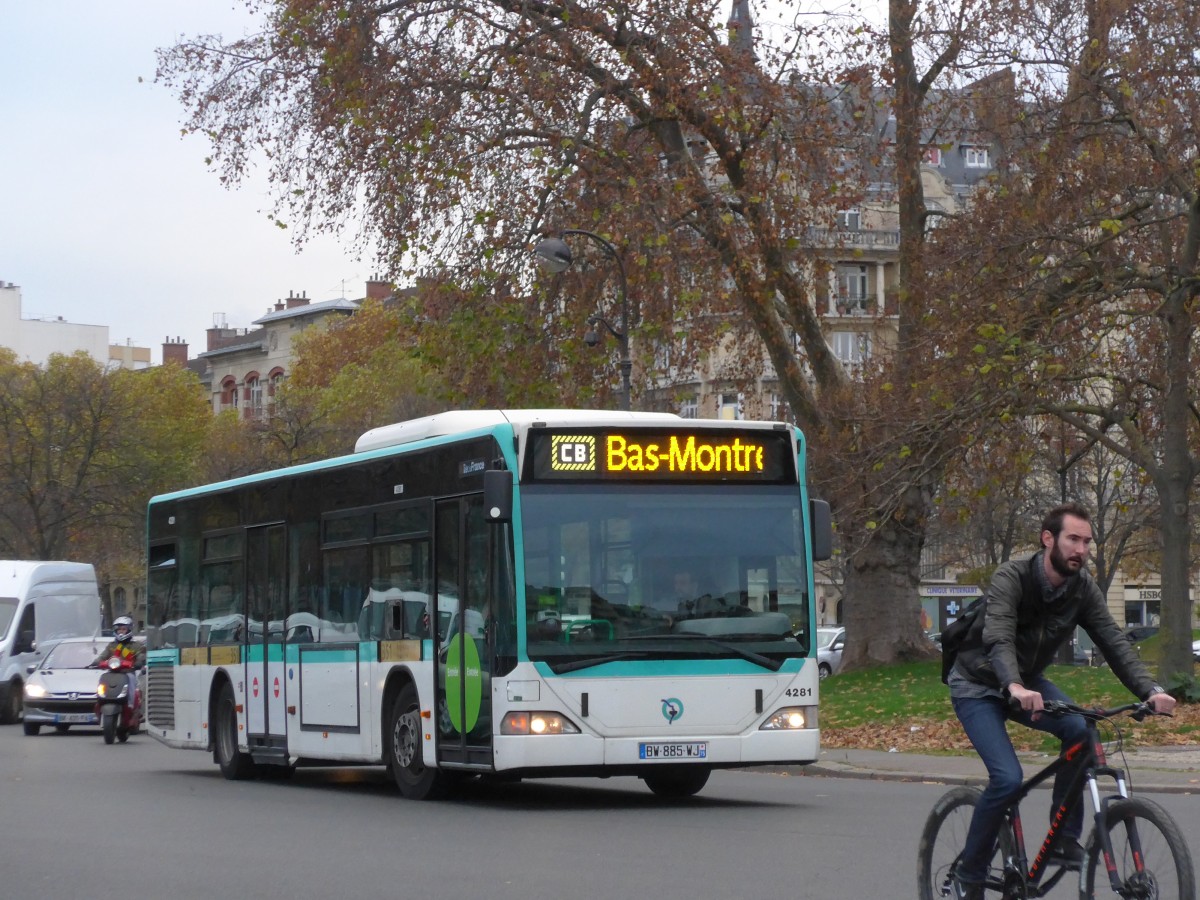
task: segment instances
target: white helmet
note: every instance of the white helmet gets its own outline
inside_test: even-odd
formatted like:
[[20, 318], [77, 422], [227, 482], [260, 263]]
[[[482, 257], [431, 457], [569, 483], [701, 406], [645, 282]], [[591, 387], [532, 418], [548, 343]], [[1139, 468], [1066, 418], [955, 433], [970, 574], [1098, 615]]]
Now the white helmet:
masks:
[[128, 616], [120, 616], [115, 619], [113, 625], [114, 636], [117, 642], [125, 643], [132, 639], [133, 633], [133, 620]]

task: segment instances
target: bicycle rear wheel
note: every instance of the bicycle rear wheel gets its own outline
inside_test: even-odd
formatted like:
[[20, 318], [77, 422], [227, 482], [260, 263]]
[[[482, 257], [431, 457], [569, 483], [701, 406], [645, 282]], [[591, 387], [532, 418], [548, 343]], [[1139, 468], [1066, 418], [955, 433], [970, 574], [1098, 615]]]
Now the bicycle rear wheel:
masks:
[[[1141, 798], [1131, 798], [1112, 803], [1107, 813], [1105, 826], [1112, 844], [1115, 870], [1122, 889], [1120, 896], [1142, 900], [1196, 900], [1195, 875], [1188, 847], [1176, 823], [1160, 805]], [[1087, 847], [1084, 879], [1081, 894], [1082, 900], [1112, 896], [1110, 882], [1098, 836], [1093, 832]]]

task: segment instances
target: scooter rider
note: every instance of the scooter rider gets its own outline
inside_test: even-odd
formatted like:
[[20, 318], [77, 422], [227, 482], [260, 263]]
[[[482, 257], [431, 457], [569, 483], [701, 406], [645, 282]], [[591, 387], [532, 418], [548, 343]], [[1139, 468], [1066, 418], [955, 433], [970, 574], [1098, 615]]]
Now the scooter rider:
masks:
[[97, 657], [93, 665], [100, 667], [114, 656], [132, 660], [133, 669], [128, 672], [130, 703], [136, 697], [137, 679], [136, 672], [144, 666], [146, 661], [146, 651], [144, 646], [133, 640], [133, 621], [128, 615], [115, 618], [113, 625], [114, 638]]

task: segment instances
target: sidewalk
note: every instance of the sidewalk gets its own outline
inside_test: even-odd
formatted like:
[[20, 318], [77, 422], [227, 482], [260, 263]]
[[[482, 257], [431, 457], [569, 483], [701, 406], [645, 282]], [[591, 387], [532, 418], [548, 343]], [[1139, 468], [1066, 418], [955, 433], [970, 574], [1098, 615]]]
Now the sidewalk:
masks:
[[[789, 768], [789, 772], [805, 776], [929, 782], [944, 784], [986, 784], [986, 771], [978, 757], [973, 754], [955, 755], [934, 755], [866, 750], [823, 749], [817, 762], [805, 767]], [[1159, 793], [1200, 794], [1200, 747], [1184, 747], [1153, 747], [1111, 755], [1108, 760], [1109, 766], [1125, 769], [1133, 792]], [[1052, 756], [1042, 753], [1020, 753], [1020, 757], [1027, 776], [1048, 764]]]

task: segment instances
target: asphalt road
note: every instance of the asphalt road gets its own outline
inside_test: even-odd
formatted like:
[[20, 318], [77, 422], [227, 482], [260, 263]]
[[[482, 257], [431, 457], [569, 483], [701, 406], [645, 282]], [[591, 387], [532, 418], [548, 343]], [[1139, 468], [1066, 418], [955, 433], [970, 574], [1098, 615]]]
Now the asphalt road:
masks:
[[[901, 898], [914, 896], [916, 844], [922, 821], [944, 786], [747, 772], [717, 772], [699, 797], [675, 803], [657, 799], [636, 779], [538, 781], [482, 785], [451, 801], [417, 803], [401, 800], [381, 769], [300, 769], [289, 782], [227, 782], [205, 753], [167, 749], [143, 734], [124, 745], [105, 746], [97, 731], [25, 737], [17, 726], [0, 726], [0, 898], [168, 898], [172, 900], [235, 898], [486, 898], [490, 900], [572, 900], [754, 898]], [[1178, 817], [1186, 834], [1200, 834], [1200, 806], [1191, 797], [1155, 797]], [[1053, 896], [1073, 896], [1064, 885]]]

